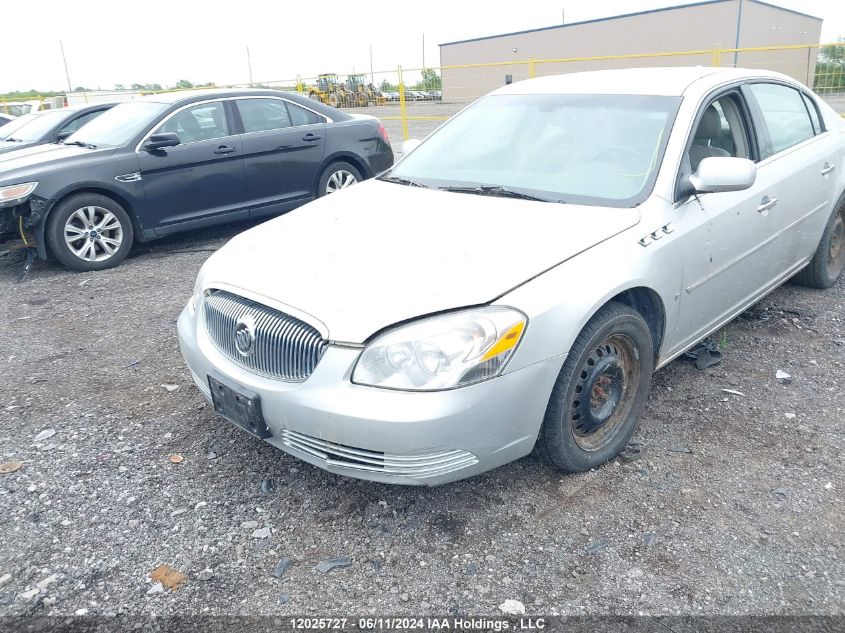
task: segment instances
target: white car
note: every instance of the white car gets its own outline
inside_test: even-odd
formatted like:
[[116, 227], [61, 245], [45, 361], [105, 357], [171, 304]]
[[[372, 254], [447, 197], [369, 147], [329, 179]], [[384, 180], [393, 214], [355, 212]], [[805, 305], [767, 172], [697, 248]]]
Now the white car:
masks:
[[437, 484], [473, 475], [527, 455], [534, 449], [561, 471], [583, 471], [609, 461], [627, 445], [645, 404], [653, 371], [673, 360], [791, 277], [817, 289], [834, 285], [845, 266], [845, 130], [842, 119], [806, 87], [779, 73], [715, 68], [664, 68], [608, 71], [539, 78], [502, 87], [459, 113], [379, 178], [319, 200], [235, 237], [202, 266], [193, 295], [177, 322], [181, 349], [197, 385], [220, 413], [254, 435], [306, 461], [336, 473], [393, 483]]

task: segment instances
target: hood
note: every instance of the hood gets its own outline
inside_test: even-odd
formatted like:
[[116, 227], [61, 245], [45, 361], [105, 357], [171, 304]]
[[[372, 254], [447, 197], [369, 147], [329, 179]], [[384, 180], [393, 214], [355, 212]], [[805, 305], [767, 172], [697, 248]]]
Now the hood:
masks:
[[21, 141], [17, 142], [5, 141], [0, 141], [0, 154], [4, 154], [10, 152], [24, 149], [46, 143], [46, 141], [36, 140], [34, 141]]
[[[0, 154], [0, 185], [13, 184], [21, 179], [36, 179], [44, 170], [60, 169], [78, 161], [90, 160], [92, 156], [110, 154], [114, 152], [114, 148], [107, 148], [92, 150], [81, 146], [46, 143]], [[14, 143], [12, 145], [21, 146]]]
[[440, 311], [487, 303], [546, 270], [638, 223], [639, 210], [568, 205], [445, 192], [372, 180], [332, 194], [238, 235], [209, 259], [201, 274], [204, 289], [221, 285], [275, 305], [305, 314], [322, 323], [331, 340], [360, 343], [380, 329], [405, 320]]

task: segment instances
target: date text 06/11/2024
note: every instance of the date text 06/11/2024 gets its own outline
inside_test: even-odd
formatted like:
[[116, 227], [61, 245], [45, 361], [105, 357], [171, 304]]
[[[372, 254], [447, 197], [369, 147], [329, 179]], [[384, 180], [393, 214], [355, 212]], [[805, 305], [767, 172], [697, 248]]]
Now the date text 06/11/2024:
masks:
[[331, 617], [305, 617], [289, 619], [290, 627], [295, 630], [343, 630], [350, 629], [382, 631], [439, 631], [443, 630], [456, 631], [497, 631], [518, 630], [529, 631], [546, 629], [546, 621], [542, 618], [521, 618], [514, 620], [503, 618], [493, 618], [475, 617], [471, 618], [451, 617], [442, 618], [432, 617], [411, 617], [383, 618], [375, 617], [355, 619]]

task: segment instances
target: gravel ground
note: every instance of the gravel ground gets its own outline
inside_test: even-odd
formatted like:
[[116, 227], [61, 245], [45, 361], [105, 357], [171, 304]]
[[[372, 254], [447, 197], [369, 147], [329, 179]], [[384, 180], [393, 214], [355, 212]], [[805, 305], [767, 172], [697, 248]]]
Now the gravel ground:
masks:
[[[178, 351], [175, 323], [203, 260], [244, 225], [141, 245], [121, 267], [100, 273], [74, 274], [40, 261], [23, 284], [13, 282], [21, 264], [17, 250], [0, 255], [0, 462], [23, 461], [16, 473], [0, 474], [0, 615], [150, 613], [167, 614], [493, 614], [506, 598], [523, 602], [529, 614], [845, 614], [843, 413], [845, 284], [824, 293], [786, 285], [727, 327], [720, 339], [726, 347], [722, 364], [705, 372], [680, 359], [657, 374], [636, 440], [638, 452], [587, 474], [563, 476], [531, 456], [476, 478], [433, 489], [393, 487], [329, 475], [250, 437], [216, 415], [193, 386]], [[165, 563], [188, 577], [175, 591], [150, 581], [151, 573]], [[345, 558], [350, 564], [324, 573], [314, 569], [321, 561]], [[779, 368], [793, 376], [788, 385], [775, 378]], [[287, 558], [291, 565], [276, 577], [272, 572]]]

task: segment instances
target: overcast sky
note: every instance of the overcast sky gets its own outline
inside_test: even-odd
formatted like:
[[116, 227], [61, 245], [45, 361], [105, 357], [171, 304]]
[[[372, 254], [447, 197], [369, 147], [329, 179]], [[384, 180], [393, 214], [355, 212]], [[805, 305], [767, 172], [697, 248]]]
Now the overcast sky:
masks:
[[[137, 4], [110, 0], [22, 0], [3, 3], [0, 78], [0, 92], [19, 89], [63, 90], [67, 87], [58, 40], [64, 43], [72, 85], [111, 90], [114, 84], [151, 83], [171, 85], [181, 78], [225, 85], [249, 81], [246, 47], [250, 48], [254, 82], [271, 81], [328, 72], [370, 71], [369, 49], [372, 44], [375, 71], [423, 65], [423, 33], [425, 37], [425, 64], [436, 65], [439, 59], [438, 43], [559, 24], [563, 9], [567, 23], [686, 3], [667, 0], [514, 0], [335, 1], [314, 2], [266, 0], [146, 0]], [[772, 0], [776, 4], [824, 18], [822, 39], [829, 42], [845, 34], [845, 0]]]

